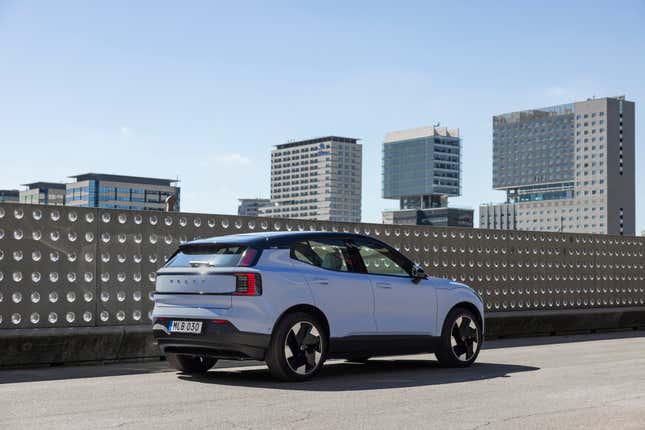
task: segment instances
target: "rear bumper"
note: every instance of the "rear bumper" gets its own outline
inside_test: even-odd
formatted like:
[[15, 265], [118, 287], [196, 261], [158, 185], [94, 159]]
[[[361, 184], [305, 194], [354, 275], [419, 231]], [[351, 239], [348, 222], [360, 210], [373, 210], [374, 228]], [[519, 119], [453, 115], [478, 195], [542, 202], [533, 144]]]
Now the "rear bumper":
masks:
[[264, 361], [271, 335], [265, 334], [244, 332], [240, 331], [230, 322], [220, 322], [216, 323], [209, 320], [201, 320], [181, 318], [181, 320], [203, 321], [203, 328], [201, 334], [170, 333], [168, 329], [169, 323], [174, 318], [155, 318], [153, 322], [153, 335], [163, 354], [176, 353], [194, 355], [202, 355], [217, 358], [244, 360], [248, 359]]

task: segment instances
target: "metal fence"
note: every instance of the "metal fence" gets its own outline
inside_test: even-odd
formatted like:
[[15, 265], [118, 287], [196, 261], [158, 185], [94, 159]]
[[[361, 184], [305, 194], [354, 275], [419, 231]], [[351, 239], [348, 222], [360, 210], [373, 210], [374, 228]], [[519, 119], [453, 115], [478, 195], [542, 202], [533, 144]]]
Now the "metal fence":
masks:
[[0, 207], [0, 329], [130, 325], [148, 324], [152, 307], [155, 273], [182, 241], [241, 232], [322, 230], [361, 233], [383, 240], [424, 266], [431, 276], [444, 277], [467, 283], [482, 294], [487, 311], [492, 313], [601, 308], [633, 308], [645, 305], [645, 241], [641, 238], [575, 234], [360, 224], [260, 218], [204, 214], [144, 212], [104, 209], [61, 207], [2, 203]]

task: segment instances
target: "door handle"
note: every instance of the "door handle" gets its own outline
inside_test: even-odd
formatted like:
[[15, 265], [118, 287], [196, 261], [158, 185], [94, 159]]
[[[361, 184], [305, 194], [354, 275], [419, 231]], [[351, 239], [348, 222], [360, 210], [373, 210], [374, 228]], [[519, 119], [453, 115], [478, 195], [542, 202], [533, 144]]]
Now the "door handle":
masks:
[[377, 282], [375, 285], [379, 288], [387, 289], [391, 289], [392, 287], [390, 283], [382, 282]]

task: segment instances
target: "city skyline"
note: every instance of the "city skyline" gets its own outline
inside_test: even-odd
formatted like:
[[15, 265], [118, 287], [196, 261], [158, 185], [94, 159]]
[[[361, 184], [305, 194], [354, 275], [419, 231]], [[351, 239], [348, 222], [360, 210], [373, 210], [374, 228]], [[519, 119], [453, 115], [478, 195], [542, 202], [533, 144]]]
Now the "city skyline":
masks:
[[[380, 147], [385, 131], [409, 128], [439, 120], [443, 124], [459, 124], [463, 134], [464, 173], [462, 195], [453, 204], [477, 209], [480, 203], [504, 201], [504, 193], [492, 189], [492, 117], [496, 114], [590, 98], [625, 94], [638, 105], [645, 93], [640, 83], [645, 60], [634, 55], [645, 35], [639, 24], [644, 8], [638, 2], [623, 10], [609, 6], [589, 8], [558, 4], [558, 17], [545, 8], [491, 6], [481, 10], [451, 5], [444, 14], [460, 16], [460, 29], [438, 21], [431, 29], [421, 25], [433, 12], [433, 6], [419, 4], [416, 18], [375, 3], [368, 12], [356, 5], [339, 11], [319, 6], [302, 9], [257, 6], [251, 15], [229, 5], [198, 4], [190, 8], [155, 7], [155, 20], [145, 20], [152, 4], [129, 5], [117, 2], [93, 7], [70, 1], [67, 7], [8, 2], [0, 4], [0, 48], [9, 66], [0, 70], [0, 85], [6, 101], [0, 109], [3, 148], [10, 159], [29, 160], [29, 172], [21, 162], [8, 163], [0, 180], [0, 188], [12, 188], [31, 180], [61, 181], [71, 171], [104, 171], [142, 176], [178, 176], [182, 181], [182, 208], [192, 212], [235, 213], [238, 198], [269, 195], [270, 148], [289, 140], [331, 134], [361, 137], [364, 150], [362, 220], [379, 223], [381, 212], [392, 204], [380, 198]], [[419, 50], [438, 49], [450, 67], [441, 70], [436, 67], [437, 56], [418, 57]], [[645, 229], [642, 198], [637, 200], [636, 231]], [[641, 122], [637, 111], [636, 166], [645, 161], [639, 149]], [[592, 29], [608, 20], [624, 24], [608, 32], [598, 32]], [[253, 30], [243, 34], [234, 24], [243, 18]], [[133, 39], [128, 28], [136, 24], [146, 29]], [[644, 177], [637, 167], [636, 176], [637, 196]], [[613, 58], [621, 58], [621, 74], [616, 73]], [[568, 14], [575, 13], [580, 19], [573, 23]], [[352, 30], [336, 31], [351, 22]], [[513, 35], [525, 34], [521, 44]], [[437, 40], [429, 49], [427, 40]], [[345, 67], [333, 69], [341, 61]], [[228, 23], [217, 17], [228, 16]]]

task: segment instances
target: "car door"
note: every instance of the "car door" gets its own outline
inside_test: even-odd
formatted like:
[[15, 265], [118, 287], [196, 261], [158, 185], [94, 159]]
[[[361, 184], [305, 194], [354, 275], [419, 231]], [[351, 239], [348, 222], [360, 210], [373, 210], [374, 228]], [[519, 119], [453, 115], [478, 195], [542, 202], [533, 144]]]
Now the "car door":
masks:
[[379, 334], [392, 334], [430, 335], [435, 333], [436, 317], [436, 292], [430, 280], [424, 279], [413, 279], [412, 274], [412, 262], [392, 248], [378, 241], [366, 239], [353, 241], [364, 265], [374, 293], [374, 310], [377, 329]]
[[302, 272], [311, 289], [315, 303], [328, 318], [330, 326], [330, 334], [332, 338], [370, 334], [376, 334], [376, 324], [374, 318], [374, 297], [371, 283], [365, 274], [356, 269], [356, 258], [351, 255], [347, 240], [333, 238], [313, 238], [309, 240], [298, 240], [291, 245], [291, 256], [294, 261], [294, 267], [299, 268]]

